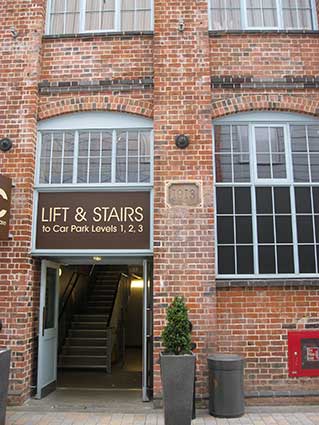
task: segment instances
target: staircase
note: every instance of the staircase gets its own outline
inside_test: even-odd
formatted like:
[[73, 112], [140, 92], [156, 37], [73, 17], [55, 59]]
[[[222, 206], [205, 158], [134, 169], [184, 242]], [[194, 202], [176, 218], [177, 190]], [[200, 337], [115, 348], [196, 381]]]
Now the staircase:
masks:
[[107, 373], [111, 373], [112, 341], [111, 343], [112, 332], [108, 325], [114, 302], [116, 296], [120, 273], [123, 269], [107, 267], [96, 267], [94, 286], [89, 296], [87, 304], [84, 310], [80, 313], [73, 316], [71, 325], [59, 356], [58, 368], [83, 368], [106, 369]]

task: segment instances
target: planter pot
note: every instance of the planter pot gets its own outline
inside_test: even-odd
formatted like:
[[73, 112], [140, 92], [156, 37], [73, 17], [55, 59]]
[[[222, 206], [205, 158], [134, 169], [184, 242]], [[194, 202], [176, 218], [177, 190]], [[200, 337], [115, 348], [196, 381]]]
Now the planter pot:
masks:
[[195, 364], [195, 355], [170, 355], [160, 354], [161, 375], [163, 390], [164, 413], [165, 421], [165, 425], [190, 425], [192, 420], [194, 382]]
[[10, 361], [10, 354], [11, 354], [10, 350], [2, 350], [0, 353], [0, 425], [5, 425], [6, 408], [7, 404], [8, 386], [9, 379]]

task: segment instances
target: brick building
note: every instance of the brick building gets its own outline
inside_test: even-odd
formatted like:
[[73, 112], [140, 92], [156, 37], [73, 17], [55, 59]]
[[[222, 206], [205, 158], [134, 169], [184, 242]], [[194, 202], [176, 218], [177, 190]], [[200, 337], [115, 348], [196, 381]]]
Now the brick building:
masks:
[[[50, 331], [56, 328], [58, 298], [63, 307], [73, 290], [72, 275], [91, 276], [93, 266], [104, 273], [123, 272], [127, 279], [144, 278], [143, 313], [135, 327], [144, 331], [140, 344], [143, 354], [143, 395], [146, 400], [153, 389], [154, 400], [161, 397], [159, 368], [157, 361], [166, 308], [175, 295], [184, 294], [193, 324], [193, 338], [197, 345], [197, 397], [207, 397], [207, 356], [214, 351], [241, 353], [246, 357], [245, 386], [246, 396], [318, 396], [318, 378], [301, 371], [308, 368], [316, 376], [318, 353], [319, 249], [319, 57], [317, 6], [313, 0], [280, 1], [154, 0], [5, 0], [0, 3], [1, 38], [0, 87], [0, 139], [11, 139], [12, 149], [0, 152], [1, 174], [13, 180], [9, 238], [0, 242], [0, 294], [1, 318], [0, 345], [12, 348], [10, 402], [21, 403], [36, 391], [39, 398], [56, 378], [58, 336]], [[310, 342], [303, 343], [304, 364], [300, 359], [288, 369], [288, 333], [306, 339], [299, 331], [309, 331]], [[55, 297], [60, 274], [68, 277], [60, 297]], [[188, 135], [189, 145], [185, 148], [175, 143], [178, 135]]]

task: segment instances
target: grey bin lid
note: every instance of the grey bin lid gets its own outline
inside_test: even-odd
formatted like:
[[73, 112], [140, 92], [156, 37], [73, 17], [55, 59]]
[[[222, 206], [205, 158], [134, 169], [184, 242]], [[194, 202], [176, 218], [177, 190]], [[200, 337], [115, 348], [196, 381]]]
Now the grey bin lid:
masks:
[[208, 362], [208, 367], [209, 369], [218, 370], [236, 370], [243, 369], [244, 365], [244, 358], [239, 355], [235, 354], [225, 354], [220, 353], [209, 356], [207, 360]]

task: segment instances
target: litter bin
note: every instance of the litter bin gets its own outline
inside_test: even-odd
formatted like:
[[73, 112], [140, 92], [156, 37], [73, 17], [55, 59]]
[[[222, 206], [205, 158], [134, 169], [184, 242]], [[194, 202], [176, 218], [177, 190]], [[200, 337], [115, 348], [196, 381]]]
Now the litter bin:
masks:
[[8, 387], [9, 376], [10, 362], [10, 354], [11, 354], [10, 350], [0, 350], [0, 425], [5, 425], [6, 407], [7, 403]]
[[241, 356], [232, 354], [215, 354], [208, 357], [209, 379], [209, 413], [214, 416], [228, 418], [235, 417], [239, 417], [243, 415], [245, 410], [244, 401], [243, 378], [244, 360]]

